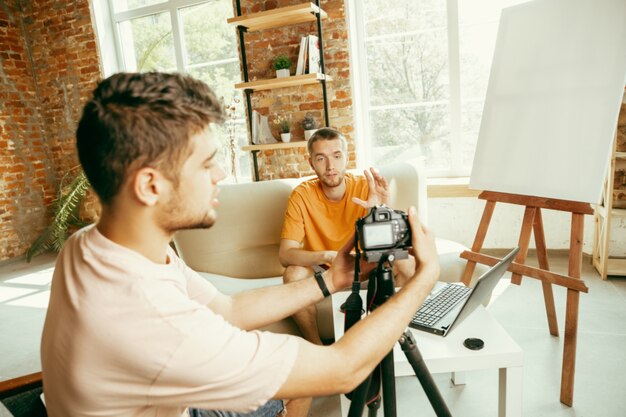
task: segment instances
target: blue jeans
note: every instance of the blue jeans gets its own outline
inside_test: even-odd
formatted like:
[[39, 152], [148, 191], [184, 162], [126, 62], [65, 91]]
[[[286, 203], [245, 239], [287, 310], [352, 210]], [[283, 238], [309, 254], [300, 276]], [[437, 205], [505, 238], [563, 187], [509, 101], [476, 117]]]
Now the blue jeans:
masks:
[[217, 411], [194, 409], [189, 408], [189, 413], [190, 417], [274, 417], [279, 416], [284, 409], [283, 401], [279, 400], [271, 400], [259, 408], [255, 411], [248, 413], [241, 413], [225, 411]]

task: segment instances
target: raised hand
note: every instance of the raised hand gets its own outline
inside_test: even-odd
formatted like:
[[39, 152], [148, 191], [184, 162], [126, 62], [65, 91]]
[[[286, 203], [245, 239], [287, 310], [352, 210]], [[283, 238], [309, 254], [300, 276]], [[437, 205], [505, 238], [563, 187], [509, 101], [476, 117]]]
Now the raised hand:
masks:
[[377, 169], [372, 167], [368, 170], [364, 170], [364, 174], [367, 180], [369, 189], [368, 197], [367, 201], [365, 201], [355, 197], [351, 200], [355, 203], [367, 209], [382, 204], [388, 205], [390, 202], [390, 197], [388, 184], [385, 178], [381, 175]]

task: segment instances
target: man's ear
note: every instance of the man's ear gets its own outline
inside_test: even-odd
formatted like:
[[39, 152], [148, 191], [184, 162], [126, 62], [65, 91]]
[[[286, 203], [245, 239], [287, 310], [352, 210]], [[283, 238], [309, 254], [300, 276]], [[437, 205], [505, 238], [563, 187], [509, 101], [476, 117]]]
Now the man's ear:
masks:
[[312, 169], [315, 170], [313, 165], [311, 156], [309, 156], [308, 159], [309, 164]]
[[145, 167], [138, 170], [134, 175], [132, 187], [135, 196], [142, 204], [149, 206], [155, 206], [160, 198], [161, 198], [166, 188], [166, 180], [160, 172], [150, 167]]

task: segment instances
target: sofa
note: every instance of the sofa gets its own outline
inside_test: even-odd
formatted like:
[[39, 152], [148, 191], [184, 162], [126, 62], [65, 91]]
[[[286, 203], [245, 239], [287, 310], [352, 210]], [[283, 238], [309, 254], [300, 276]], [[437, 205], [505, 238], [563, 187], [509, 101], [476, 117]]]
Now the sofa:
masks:
[[[218, 218], [214, 226], [209, 229], [202, 229], [179, 231], [174, 238], [174, 244], [178, 254], [189, 266], [215, 285], [222, 293], [231, 294], [250, 289], [282, 283], [283, 268], [278, 260], [278, 251], [283, 220], [288, 198], [293, 188], [308, 177], [296, 179], [279, 179], [260, 182], [222, 185], [219, 197], [220, 204], [217, 208]], [[380, 167], [380, 171], [389, 182], [391, 194], [391, 207], [406, 211], [411, 204], [417, 208], [422, 223], [428, 223], [426, 179], [423, 169], [418, 162], [402, 162]], [[441, 264], [440, 280], [449, 282], [460, 281], [466, 262], [458, 256], [466, 248], [462, 245], [445, 239], [437, 239], [437, 247]], [[318, 323], [321, 337], [327, 339], [334, 338], [330, 298], [318, 304]], [[265, 328], [270, 331], [300, 334], [292, 319], [288, 318]], [[475, 276], [483, 271], [478, 267]]]

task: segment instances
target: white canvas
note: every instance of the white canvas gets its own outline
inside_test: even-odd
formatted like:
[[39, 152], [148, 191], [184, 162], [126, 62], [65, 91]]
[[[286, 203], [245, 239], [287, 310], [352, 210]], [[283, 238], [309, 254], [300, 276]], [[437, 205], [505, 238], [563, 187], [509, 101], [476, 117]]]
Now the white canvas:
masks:
[[599, 204], [612, 146], [626, 75], [626, 0], [536, 0], [531, 2], [503, 9], [470, 183], [471, 189], [486, 190]]

